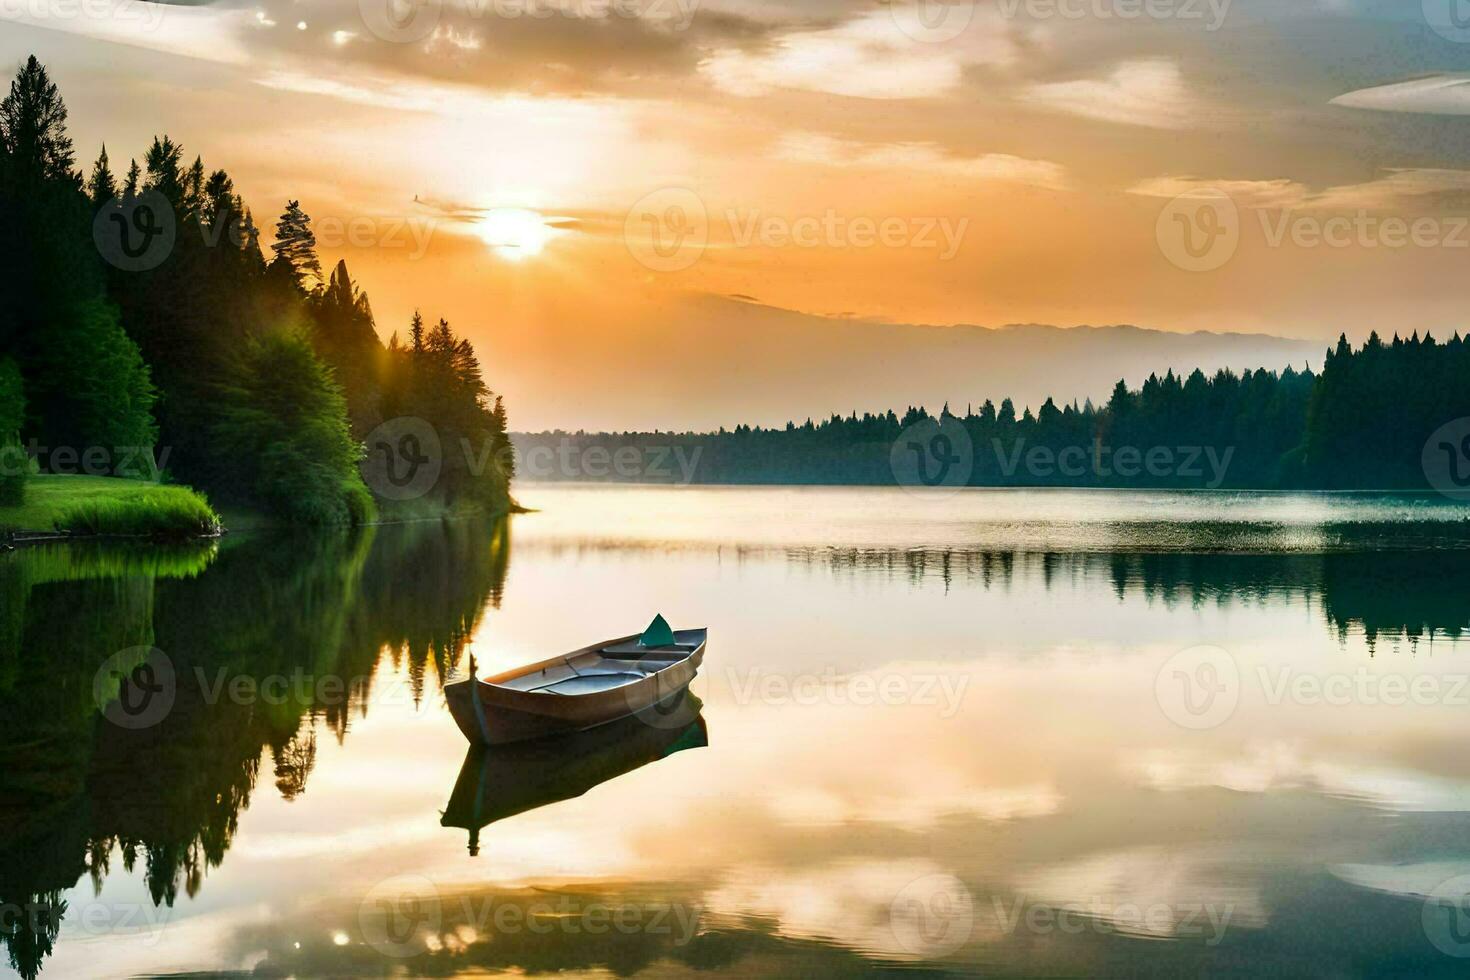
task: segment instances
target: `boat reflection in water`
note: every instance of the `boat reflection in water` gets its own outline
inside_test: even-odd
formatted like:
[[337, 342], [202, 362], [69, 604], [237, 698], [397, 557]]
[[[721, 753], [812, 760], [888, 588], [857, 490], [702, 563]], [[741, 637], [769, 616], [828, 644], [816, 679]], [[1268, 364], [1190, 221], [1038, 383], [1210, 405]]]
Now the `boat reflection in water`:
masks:
[[491, 823], [547, 805], [581, 796], [596, 786], [678, 752], [708, 746], [708, 735], [700, 699], [686, 688], [659, 703], [626, 718], [582, 732], [500, 746], [471, 745], [440, 824], [470, 831], [469, 854], [478, 855], [480, 830]]

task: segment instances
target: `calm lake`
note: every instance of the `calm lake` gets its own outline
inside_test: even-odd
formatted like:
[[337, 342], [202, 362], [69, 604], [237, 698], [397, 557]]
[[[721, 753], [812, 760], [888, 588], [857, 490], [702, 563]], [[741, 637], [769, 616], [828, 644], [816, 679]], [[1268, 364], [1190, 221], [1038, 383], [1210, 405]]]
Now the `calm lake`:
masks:
[[[0, 557], [0, 974], [72, 978], [167, 974], [337, 976], [494, 974], [832, 976], [896, 970], [1014, 975], [1463, 975], [1470, 958], [1470, 507], [1435, 498], [1245, 494], [634, 487], [524, 485], [517, 493], [535, 512], [497, 523], [412, 524], [340, 536], [229, 535], [217, 545], [173, 550], [44, 546]], [[482, 676], [641, 628], [659, 611], [677, 627], [709, 625], [710, 647], [689, 699], [648, 722], [579, 738], [564, 754], [521, 747], [473, 755], [446, 711], [440, 685], [476, 659]]]

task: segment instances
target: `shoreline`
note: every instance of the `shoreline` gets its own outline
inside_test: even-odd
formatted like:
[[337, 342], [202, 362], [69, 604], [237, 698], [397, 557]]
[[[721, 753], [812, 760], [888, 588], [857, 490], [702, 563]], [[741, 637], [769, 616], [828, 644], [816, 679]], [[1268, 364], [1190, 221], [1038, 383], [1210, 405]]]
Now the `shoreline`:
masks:
[[[230, 534], [297, 529], [302, 528], [260, 511], [235, 508], [215, 509], [201, 492], [186, 486], [120, 478], [69, 474], [39, 474], [28, 478], [25, 497], [19, 505], [0, 507], [0, 553], [36, 545], [110, 541], [152, 543], [162, 545], [215, 541]], [[485, 508], [475, 505], [444, 506], [439, 504], [404, 509], [400, 514], [379, 512], [379, 519], [341, 528], [386, 526], [450, 519], [496, 518], [529, 511], [510, 496], [501, 507]]]

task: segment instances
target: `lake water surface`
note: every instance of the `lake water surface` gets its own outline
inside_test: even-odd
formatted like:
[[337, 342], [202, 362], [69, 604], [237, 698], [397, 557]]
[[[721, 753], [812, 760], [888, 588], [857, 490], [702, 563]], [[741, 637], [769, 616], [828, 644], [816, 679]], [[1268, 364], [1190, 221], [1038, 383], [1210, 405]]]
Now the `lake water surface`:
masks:
[[[1351, 495], [969, 491], [947, 496], [883, 490], [528, 486], [517, 492], [536, 512], [496, 523], [413, 524], [338, 536], [230, 535], [217, 545], [168, 551], [47, 547], [0, 556], [0, 973], [64, 978], [171, 974], [326, 976], [514, 974], [805, 976], [904, 970], [1002, 975], [1464, 975], [1470, 941], [1470, 508], [1438, 499]], [[651, 721], [579, 738], [569, 749], [472, 754], [446, 712], [440, 686], [476, 660], [483, 675], [641, 628], [658, 611], [677, 626], [709, 625], [710, 646], [691, 698]], [[162, 692], [133, 715], [118, 713], [119, 675]]]

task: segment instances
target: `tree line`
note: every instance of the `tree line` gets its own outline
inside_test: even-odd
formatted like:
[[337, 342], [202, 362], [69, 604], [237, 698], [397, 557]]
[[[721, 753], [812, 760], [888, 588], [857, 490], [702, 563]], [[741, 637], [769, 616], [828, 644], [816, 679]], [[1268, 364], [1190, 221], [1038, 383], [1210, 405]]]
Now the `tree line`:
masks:
[[[1439, 453], [1463, 456], [1456, 464], [1470, 488], [1470, 347], [1458, 334], [1443, 344], [1426, 335], [1384, 342], [1375, 334], [1356, 351], [1343, 336], [1327, 354], [1323, 370], [1255, 370], [1153, 374], [1136, 389], [1117, 381], [1106, 404], [1046, 401], [1036, 410], [988, 400], [957, 415], [948, 404], [936, 415], [924, 408], [848, 415], [769, 428], [745, 425], [710, 433], [635, 432], [601, 433], [550, 431], [514, 437], [523, 474], [531, 479], [760, 484], [1040, 486], [1271, 489], [1427, 489], [1426, 459]], [[1435, 435], [1464, 419], [1464, 434]], [[675, 459], [687, 466], [654, 466], [658, 459]]]
[[[0, 443], [26, 451], [33, 471], [61, 471], [50, 454], [65, 446], [68, 460], [93, 446], [111, 475], [162, 477], [202, 488], [217, 502], [263, 509], [293, 522], [319, 524], [367, 521], [375, 512], [375, 500], [358, 471], [366, 437], [385, 419], [412, 414], [432, 424], [446, 445], [470, 444], [488, 449], [488, 459], [506, 459], [506, 409], [487, 385], [473, 347], [442, 319], [430, 327], [415, 313], [408, 340], [380, 341], [369, 300], [342, 261], [324, 274], [310, 218], [297, 201], [288, 202], [276, 222], [268, 259], [256, 221], [224, 169], [211, 170], [167, 135], [155, 137], [142, 156], [116, 174], [105, 145], [86, 176], [77, 167], [64, 100], [34, 55], [16, 75], [0, 108], [0, 296]], [[435, 491], [441, 503], [504, 508], [509, 472], [493, 467], [447, 469]], [[0, 502], [20, 500], [26, 475], [9, 465], [0, 479]]]

